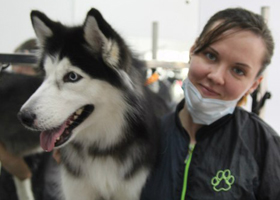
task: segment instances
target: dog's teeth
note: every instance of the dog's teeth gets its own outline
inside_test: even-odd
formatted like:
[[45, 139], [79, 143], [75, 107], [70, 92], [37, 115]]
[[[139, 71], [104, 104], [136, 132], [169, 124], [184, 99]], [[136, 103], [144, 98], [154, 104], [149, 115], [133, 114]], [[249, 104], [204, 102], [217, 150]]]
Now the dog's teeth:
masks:
[[83, 109], [82, 108], [76, 111], [77, 116], [78, 115], [80, 115], [82, 113]]
[[59, 136], [56, 140], [58, 141], [59, 139], [60, 141], [60, 137]]
[[75, 121], [78, 117], [78, 115], [74, 115], [74, 119]]

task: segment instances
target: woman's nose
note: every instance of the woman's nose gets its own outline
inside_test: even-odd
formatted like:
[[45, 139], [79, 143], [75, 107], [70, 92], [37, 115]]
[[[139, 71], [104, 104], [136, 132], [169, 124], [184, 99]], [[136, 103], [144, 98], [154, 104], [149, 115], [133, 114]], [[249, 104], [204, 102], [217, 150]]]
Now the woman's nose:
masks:
[[225, 81], [225, 69], [224, 71], [223, 67], [219, 66], [215, 66], [217, 67], [210, 69], [212, 70], [208, 73], [207, 77], [214, 83], [220, 85], [224, 85]]

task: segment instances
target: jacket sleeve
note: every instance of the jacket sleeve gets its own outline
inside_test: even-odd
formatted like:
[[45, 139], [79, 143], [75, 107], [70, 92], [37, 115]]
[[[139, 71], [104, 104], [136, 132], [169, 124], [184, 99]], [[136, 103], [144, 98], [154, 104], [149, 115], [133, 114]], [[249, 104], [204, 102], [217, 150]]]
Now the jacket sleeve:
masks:
[[276, 134], [274, 134], [270, 136], [272, 137], [266, 138], [265, 147], [260, 149], [262, 150], [261, 154], [261, 157], [262, 163], [260, 163], [260, 179], [260, 183], [259, 188], [257, 192], [257, 199], [260, 200], [280, 200], [280, 137]]

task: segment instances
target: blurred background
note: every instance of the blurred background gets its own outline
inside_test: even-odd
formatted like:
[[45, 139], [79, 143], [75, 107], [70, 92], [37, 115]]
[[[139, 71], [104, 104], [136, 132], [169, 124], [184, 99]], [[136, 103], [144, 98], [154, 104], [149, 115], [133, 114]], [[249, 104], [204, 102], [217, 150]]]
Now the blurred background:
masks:
[[[280, 111], [280, 91], [279, 87], [280, 63], [279, 51], [280, 39], [280, 28], [279, 24], [280, 14], [280, 1], [270, 0], [210, 0], [143, 0], [139, 1], [133, 0], [39, 0], [0, 0], [0, 29], [1, 33], [0, 42], [0, 53], [13, 53], [16, 47], [25, 40], [35, 37], [31, 24], [30, 17], [31, 10], [39, 10], [47, 14], [51, 19], [56, 20], [69, 25], [80, 25], [84, 20], [87, 13], [91, 7], [95, 7], [102, 13], [104, 17], [123, 38], [125, 38], [131, 48], [138, 54], [141, 59], [148, 61], [157, 61], [167, 65], [175, 68], [187, 65], [189, 54], [189, 50], [209, 17], [213, 15], [216, 11], [229, 7], [243, 7], [257, 13], [261, 14], [262, 7], [269, 8], [268, 17], [268, 22], [275, 40], [276, 45], [273, 59], [271, 64], [268, 68], [266, 75], [267, 79], [264, 84], [272, 96], [266, 101], [264, 113], [262, 115], [263, 119], [267, 122], [280, 134], [280, 126], [278, 114]], [[176, 76], [177, 80], [183, 79], [186, 75], [186, 71], [179, 69], [179, 73], [176, 74], [176, 70], [172, 70], [172, 74], [167, 76]], [[178, 87], [174, 95], [178, 94], [177, 100], [182, 97], [182, 92]], [[156, 54], [153, 54], [153, 44], [156, 45]], [[250, 99], [245, 108], [250, 110]], [[156, 43], [152, 38], [156, 35]], [[176, 63], [183, 63], [183, 65], [176, 65]], [[171, 66], [167, 64], [171, 62]]]

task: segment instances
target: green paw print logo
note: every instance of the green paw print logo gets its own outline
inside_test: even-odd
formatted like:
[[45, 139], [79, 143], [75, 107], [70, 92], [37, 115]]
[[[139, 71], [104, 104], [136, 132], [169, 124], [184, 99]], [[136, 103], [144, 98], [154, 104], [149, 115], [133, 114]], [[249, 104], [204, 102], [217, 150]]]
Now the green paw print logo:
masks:
[[230, 190], [233, 183], [234, 183], [235, 179], [233, 175], [231, 175], [231, 171], [227, 169], [228, 170], [221, 171], [223, 170], [219, 170], [216, 175], [216, 176], [211, 179], [211, 183], [213, 187], [214, 191], [218, 192], [223, 191], [228, 191]]

